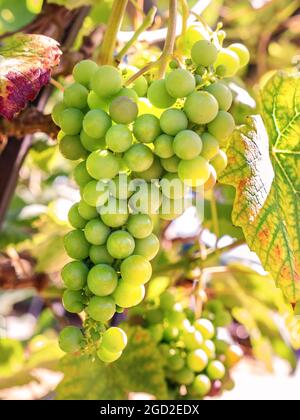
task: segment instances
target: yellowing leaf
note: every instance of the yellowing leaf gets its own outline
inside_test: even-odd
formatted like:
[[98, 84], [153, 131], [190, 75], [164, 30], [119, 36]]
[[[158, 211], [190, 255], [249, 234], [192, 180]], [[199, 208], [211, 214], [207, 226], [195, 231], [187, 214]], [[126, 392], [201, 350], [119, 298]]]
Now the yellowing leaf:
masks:
[[56, 41], [48, 37], [40, 35], [17, 34], [4, 40], [0, 47], [0, 115], [7, 119], [11, 119], [25, 107], [28, 102], [34, 100], [42, 87], [49, 83], [51, 75], [51, 71], [59, 62], [61, 52]]
[[242, 227], [249, 246], [260, 258], [264, 268], [272, 274], [277, 286], [281, 288], [289, 300], [294, 303], [300, 300], [300, 168], [300, 76], [280, 72], [275, 74], [266, 84], [261, 91], [262, 114], [263, 120], [259, 116], [251, 117], [247, 125], [234, 133], [228, 150], [229, 164], [221, 179], [223, 183], [233, 185], [237, 191], [233, 214], [233, 220], [236, 225]]

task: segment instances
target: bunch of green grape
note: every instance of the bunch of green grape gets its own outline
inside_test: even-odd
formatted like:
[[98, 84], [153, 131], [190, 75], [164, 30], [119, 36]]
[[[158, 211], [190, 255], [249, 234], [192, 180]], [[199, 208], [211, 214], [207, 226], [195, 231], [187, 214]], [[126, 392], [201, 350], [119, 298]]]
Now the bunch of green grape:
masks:
[[[186, 69], [170, 63], [170, 69], [164, 80], [149, 81], [143, 75], [126, 88], [123, 75], [119, 70], [109, 65], [99, 66], [91, 60], [82, 61], [75, 66], [73, 73], [75, 83], [65, 88], [63, 101], [55, 106], [52, 119], [61, 129], [58, 137], [60, 150], [63, 156], [72, 161], [80, 161], [74, 172], [74, 178], [80, 190], [81, 201], [73, 206], [69, 213], [69, 222], [74, 229], [65, 238], [65, 249], [72, 261], [63, 268], [62, 277], [66, 287], [63, 298], [63, 303], [66, 310], [72, 313], [84, 313], [100, 328], [94, 333], [99, 358], [106, 362], [116, 361], [127, 343], [122, 333], [118, 348], [106, 347], [104, 352], [101, 346], [103, 333], [109, 325], [114, 315], [141, 303], [145, 295], [145, 286], [153, 276], [151, 262], [159, 252], [159, 240], [153, 233], [155, 215], [164, 220], [172, 220], [184, 212], [187, 188], [201, 187], [211, 190], [217, 179], [217, 175], [227, 167], [226, 144], [235, 127], [234, 120], [228, 111], [232, 102], [231, 90], [219, 80], [219, 75], [233, 75], [244, 63], [244, 48], [237, 46], [219, 52], [212, 42], [201, 40], [192, 47], [191, 58]], [[88, 346], [87, 332], [70, 327], [62, 332], [60, 342], [62, 348], [68, 352], [78, 351]], [[140, 97], [147, 97], [156, 111], [152, 113], [143, 114], [140, 110]], [[157, 109], [162, 110], [160, 118], [156, 117]]]
[[145, 327], [149, 329], [165, 360], [165, 370], [170, 388], [179, 395], [182, 386], [186, 386], [186, 396], [193, 398], [203, 398], [210, 395], [216, 387], [219, 393], [230, 383], [230, 369], [238, 363], [244, 355], [240, 347], [218, 338], [218, 329], [215, 324], [204, 316], [196, 320], [193, 310], [185, 309], [177, 302], [173, 293], [166, 291], [161, 295], [159, 305], [149, 308], [145, 315]]

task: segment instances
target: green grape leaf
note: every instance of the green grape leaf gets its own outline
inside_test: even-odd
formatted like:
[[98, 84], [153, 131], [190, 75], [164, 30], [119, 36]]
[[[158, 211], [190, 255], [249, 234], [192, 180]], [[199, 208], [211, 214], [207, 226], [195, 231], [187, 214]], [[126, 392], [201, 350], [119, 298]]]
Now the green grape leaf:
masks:
[[56, 390], [58, 400], [121, 400], [128, 399], [129, 392], [144, 392], [155, 396], [159, 399], [167, 399], [167, 386], [164, 378], [163, 363], [162, 358], [149, 332], [139, 327], [130, 328], [128, 335], [129, 343], [120, 360], [110, 365], [105, 365], [97, 359], [94, 362], [90, 357], [86, 356], [77, 357], [73, 356], [66, 356], [62, 361], [62, 370], [64, 374], [64, 378]]
[[99, 3], [99, 0], [48, 0], [48, 3], [52, 3], [63, 6], [69, 9], [73, 9], [78, 8], [83, 6], [87, 6], [91, 5], [91, 6], [95, 5]]
[[237, 191], [233, 214], [233, 223], [243, 228], [247, 242], [251, 249], [257, 253], [265, 270], [271, 273], [277, 285], [284, 293], [291, 303], [295, 303], [300, 300], [300, 175], [300, 74], [294, 75], [278, 71], [264, 86], [261, 91], [261, 103], [263, 122], [260, 116], [251, 117], [246, 125], [237, 130], [232, 137], [228, 152], [229, 164], [227, 169], [221, 178], [222, 183], [233, 185]]
[[57, 42], [49, 37], [39, 35], [17, 34], [4, 40], [1, 44], [0, 49], [0, 115], [10, 120], [26, 106], [28, 102], [34, 100], [42, 87], [49, 83], [52, 69], [59, 64], [61, 53]]

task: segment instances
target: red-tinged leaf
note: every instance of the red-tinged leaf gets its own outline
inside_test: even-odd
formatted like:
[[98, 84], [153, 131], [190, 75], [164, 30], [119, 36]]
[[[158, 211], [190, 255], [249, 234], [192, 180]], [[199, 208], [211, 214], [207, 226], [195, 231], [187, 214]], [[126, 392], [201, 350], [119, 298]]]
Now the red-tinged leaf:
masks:
[[61, 53], [58, 43], [54, 40], [46, 36], [38, 35], [18, 34], [5, 39], [0, 47], [0, 115], [7, 119], [11, 120], [17, 114], [26, 107], [28, 101], [33, 101], [38, 94], [41, 88], [49, 83], [52, 69], [59, 64]]

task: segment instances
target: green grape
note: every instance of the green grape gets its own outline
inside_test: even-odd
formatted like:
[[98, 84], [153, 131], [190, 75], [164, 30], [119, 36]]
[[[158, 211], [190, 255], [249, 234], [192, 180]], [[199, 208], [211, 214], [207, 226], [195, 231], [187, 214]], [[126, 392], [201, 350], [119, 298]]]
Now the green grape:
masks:
[[158, 324], [154, 325], [152, 325], [147, 328], [152, 336], [153, 340], [157, 343], [159, 343], [163, 338], [163, 334], [164, 330], [162, 325]]
[[78, 291], [84, 288], [87, 282], [87, 278], [89, 270], [87, 266], [83, 262], [79, 261], [74, 261], [67, 264], [63, 269], [61, 274], [63, 281], [67, 288], [73, 291]]
[[78, 206], [78, 211], [81, 217], [82, 217], [87, 220], [91, 220], [97, 217], [98, 215], [97, 209], [94, 207], [90, 206], [83, 200], [81, 200]]
[[66, 235], [64, 239], [64, 243], [66, 251], [70, 258], [72, 258], [78, 260], [82, 260], [86, 259], [89, 255], [89, 246], [90, 246], [85, 237], [84, 233], [80, 230], [75, 230], [70, 232]]
[[143, 144], [134, 144], [124, 155], [124, 160], [126, 164], [131, 171], [138, 172], [144, 172], [150, 168], [154, 161], [154, 156], [150, 148]]
[[189, 26], [180, 44], [182, 43], [184, 48], [184, 52], [186, 55], [190, 55], [190, 52], [194, 44], [198, 41], [203, 40], [208, 38], [207, 30], [204, 27], [201, 23], [198, 22], [194, 24], [190, 26]]
[[149, 114], [144, 114], [137, 118], [135, 122], [133, 127], [133, 131], [134, 135], [139, 142], [144, 143], [152, 143], [161, 133], [160, 122], [158, 118], [153, 115]]
[[142, 239], [146, 238], [150, 235], [152, 234], [154, 226], [151, 217], [146, 214], [137, 214], [135, 215], [131, 215], [128, 221], [127, 226], [128, 232], [136, 239]]
[[145, 171], [134, 174], [136, 178], [146, 180], [144, 181], [149, 182], [160, 179], [164, 171], [160, 162], [160, 159], [156, 156], [154, 156], [154, 159], [153, 163], [150, 168]]
[[83, 339], [83, 335], [80, 329], [76, 327], [70, 326], [65, 328], [61, 331], [61, 332], [59, 336], [59, 345], [62, 350], [67, 353], [74, 353], [80, 350]]
[[183, 369], [185, 365], [185, 362], [183, 358], [178, 350], [171, 350], [169, 355], [167, 359], [167, 365], [170, 370], [174, 372], [179, 371]]
[[115, 125], [109, 129], [106, 135], [106, 141], [107, 147], [111, 150], [116, 153], [121, 153], [125, 152], [131, 147], [133, 139], [131, 132], [128, 127], [124, 125], [118, 124], [119, 125]]
[[182, 215], [186, 209], [185, 200], [183, 199], [175, 199], [177, 200], [170, 199], [164, 196], [163, 196], [161, 209], [160, 210], [160, 218], [163, 220], [168, 221], [172, 221]]
[[193, 383], [192, 386], [193, 391], [198, 395], [203, 398], [209, 394], [212, 388], [212, 384], [209, 378], [205, 375], [197, 375], [195, 378]]
[[199, 186], [204, 185], [210, 176], [210, 167], [208, 162], [202, 157], [200, 156], [192, 160], [186, 161], [182, 160], [179, 165], [178, 169], [178, 173], [181, 180], [188, 185], [192, 187], [196, 187]]
[[104, 245], [106, 242], [110, 234], [110, 229], [99, 219], [93, 219], [88, 222], [85, 228], [84, 233], [86, 239], [90, 244], [95, 245]]
[[203, 344], [203, 338], [200, 332], [196, 331], [194, 327], [192, 327], [188, 326], [183, 332], [182, 337], [184, 343], [187, 349], [192, 351], [195, 350], [200, 349]]
[[104, 111], [100, 109], [93, 109], [86, 114], [83, 120], [83, 128], [87, 135], [95, 139], [104, 138], [107, 132], [112, 125], [112, 122], [108, 114]]
[[148, 98], [152, 105], [157, 108], [161, 109], [165, 109], [170, 107], [174, 105], [176, 101], [168, 92], [166, 88], [166, 85], [165, 80], [158, 80], [153, 82], [150, 86], [148, 90]]
[[146, 312], [146, 321], [150, 324], [159, 324], [163, 322], [163, 314], [161, 310], [162, 309], [156, 308], [155, 309], [151, 309]]
[[202, 149], [202, 143], [201, 139], [198, 134], [193, 131], [189, 130], [184, 130], [186, 131], [182, 131], [175, 137], [173, 146], [175, 153], [180, 159], [187, 160], [191, 160], [196, 158], [201, 153]]
[[103, 98], [99, 97], [94, 91], [90, 91], [88, 96], [87, 101], [88, 105], [91, 110], [96, 109], [101, 109], [107, 111], [109, 107], [109, 102]]
[[136, 103], [138, 103], [139, 98], [135, 90], [130, 88], [122, 88], [118, 93], [118, 94], [114, 96], [114, 100], [115, 99], [119, 97], [124, 97], [128, 98], [132, 100]]
[[88, 279], [87, 280], [89, 289], [94, 295], [102, 297], [111, 295], [115, 290], [118, 284], [118, 276], [116, 272], [113, 268], [108, 265], [100, 264], [93, 267], [90, 271], [88, 275]]
[[215, 335], [215, 330], [214, 326], [211, 321], [210, 321], [206, 319], [199, 319], [195, 321], [194, 326], [196, 329], [196, 330], [200, 332], [205, 340], [211, 340]]
[[225, 377], [226, 371], [225, 367], [224, 366], [221, 362], [217, 361], [213, 361], [208, 364], [207, 371], [208, 376], [212, 381], [221, 380]]
[[199, 349], [197, 349], [188, 354], [187, 360], [187, 364], [189, 368], [193, 371], [197, 373], [203, 372], [206, 367], [208, 364], [208, 358], [206, 354], [203, 350]]
[[223, 150], [220, 150], [216, 156], [211, 160], [211, 164], [214, 168], [215, 169], [217, 174], [220, 175], [226, 168], [228, 164], [228, 158], [226, 154]]
[[175, 136], [180, 132], [187, 129], [188, 127], [188, 120], [184, 112], [178, 109], [170, 109], [165, 111], [162, 115], [160, 119], [160, 125], [163, 132], [171, 136]]
[[117, 353], [123, 351], [127, 345], [128, 340], [127, 337], [126, 333], [120, 328], [115, 327], [111, 327], [104, 333], [102, 338], [101, 347], [103, 347], [107, 350], [113, 353]]
[[96, 92], [100, 97], [108, 97], [112, 96], [116, 94], [121, 90], [123, 81], [121, 75], [117, 69], [112, 66], [105, 65], [100, 67], [93, 76], [91, 83], [92, 90]]
[[223, 78], [225, 77], [227, 72], [227, 68], [223, 65], [219, 65], [216, 69], [216, 73], [219, 77]]
[[208, 161], [212, 159], [216, 156], [220, 149], [219, 143], [217, 139], [209, 133], [206, 132], [201, 135], [202, 142], [203, 148], [202, 146], [201, 156]]
[[234, 51], [227, 49], [223, 49], [218, 53], [218, 57], [215, 66], [216, 70], [219, 66], [224, 66], [224, 67], [226, 71], [225, 76], [228, 77], [233, 77], [238, 71], [240, 67], [240, 62], [239, 57]]
[[170, 325], [166, 327], [164, 331], [163, 339], [169, 343], [175, 341], [177, 341], [179, 336], [179, 330], [177, 327]]
[[80, 136], [81, 143], [84, 148], [90, 152], [92, 152], [98, 150], [104, 150], [106, 147], [105, 139], [103, 138], [96, 139], [87, 135], [84, 130], [82, 130]]
[[85, 306], [83, 302], [83, 299], [81, 291], [76, 291], [66, 289], [63, 295], [62, 301], [64, 307], [67, 312], [72, 313], [78, 314], [82, 312], [84, 310]]
[[170, 173], [168, 174], [167, 174], [161, 179], [160, 184], [162, 188], [162, 191], [163, 195], [170, 199], [174, 200], [183, 198], [185, 196], [186, 188], [183, 182], [179, 179], [177, 174]]
[[161, 205], [161, 194], [160, 190], [156, 184], [152, 183], [153, 184], [147, 184], [147, 188], [145, 185], [142, 185], [142, 188], [138, 191], [130, 198], [129, 203], [130, 208], [132, 209], [134, 213], [139, 213], [152, 215], [157, 213]]
[[217, 100], [219, 105], [219, 109], [222, 111], [228, 111], [230, 108], [232, 104], [233, 100], [233, 96], [231, 91], [225, 84], [220, 82], [216, 82], [206, 87], [205, 90], [214, 96]]
[[186, 317], [182, 307], [180, 304], [178, 305], [175, 304], [174, 308], [166, 312], [166, 318], [169, 324], [172, 325], [177, 326], [179, 329]]
[[129, 284], [135, 286], [146, 284], [151, 279], [152, 273], [152, 267], [148, 260], [143, 257], [139, 255], [133, 255], [123, 261], [121, 265], [121, 276], [124, 281]]
[[117, 98], [113, 100], [110, 106], [109, 111], [111, 117], [114, 122], [121, 124], [129, 124], [133, 122], [137, 118], [138, 112], [138, 107], [136, 103], [131, 99], [127, 97], [123, 96]]
[[107, 350], [103, 347], [99, 347], [101, 348], [97, 351], [97, 355], [100, 360], [105, 363], [109, 364], [114, 362], [118, 360], [122, 355], [122, 350], [121, 352], [113, 353]]
[[222, 147], [226, 147], [228, 142], [228, 140], [232, 134], [235, 128], [235, 121], [231, 114], [227, 112], [223, 111], [220, 111], [215, 119], [209, 124], [208, 125], [208, 131], [220, 142], [220, 146]]
[[64, 102], [67, 108], [72, 108], [85, 109], [87, 106], [88, 90], [83, 85], [76, 83], [74, 83], [66, 88], [64, 92]]
[[129, 216], [127, 200], [123, 200], [123, 201], [112, 198], [111, 197], [109, 201], [105, 206], [101, 207], [99, 211], [102, 221], [108, 226], [112, 228], [118, 228], [123, 226], [127, 223]]
[[168, 74], [166, 77], [165, 84], [166, 89], [170, 96], [174, 98], [183, 98], [188, 96], [196, 89], [195, 79], [192, 73], [187, 70], [183, 69], [176, 69]]
[[83, 192], [83, 198], [84, 200], [89, 206], [94, 207], [99, 207], [103, 205], [107, 202], [109, 198], [109, 194], [108, 187], [104, 182], [98, 181], [91, 181], [84, 187]]
[[193, 372], [193, 371], [186, 367], [175, 373], [174, 378], [174, 379], [178, 384], [187, 386], [192, 384], [194, 380], [195, 376]]
[[79, 110], [74, 108], [66, 108], [62, 113], [60, 119], [60, 126], [63, 132], [67, 135], [74, 136], [74, 135], [78, 135], [81, 131], [84, 117], [83, 113]]
[[53, 107], [52, 114], [52, 119], [54, 123], [58, 126], [61, 126], [61, 122], [60, 121], [61, 115], [65, 109], [66, 107], [64, 103], [63, 102], [59, 102]]
[[113, 197], [118, 199], [121, 200], [127, 200], [132, 194], [130, 183], [131, 183], [131, 179], [126, 173], [122, 173], [113, 179], [111, 184], [110, 185], [110, 193]]
[[250, 60], [250, 53], [246, 46], [242, 44], [238, 43], [234, 43], [227, 48], [232, 51], [238, 55], [240, 62], [240, 66], [243, 67], [247, 66], [249, 64]]
[[111, 297], [102, 297], [96, 296], [91, 299], [87, 308], [87, 312], [91, 317], [94, 320], [98, 322], [107, 322], [111, 319], [112, 319], [116, 311], [116, 305], [114, 299]]
[[108, 252], [106, 247], [105, 245], [99, 246], [92, 245], [90, 249], [90, 252], [89, 256], [93, 264], [105, 264], [112, 265], [114, 260]]
[[202, 65], [200, 66], [208, 67], [216, 62], [218, 55], [218, 51], [214, 44], [208, 41], [204, 40], [201, 40], [194, 44], [192, 48], [191, 53], [192, 59], [197, 66]]
[[118, 259], [123, 259], [127, 258], [134, 253], [135, 245], [135, 240], [128, 232], [119, 230], [121, 231], [116, 231], [111, 234], [108, 239], [107, 244], [107, 248], [109, 253], [113, 258]]
[[201, 347], [201, 348], [206, 354], [209, 360], [211, 360], [215, 358], [216, 356], [216, 348], [214, 342], [210, 340], [206, 340], [202, 346]]
[[85, 158], [87, 154], [86, 151], [82, 145], [79, 136], [77, 136], [65, 135], [61, 140], [59, 144], [59, 149], [62, 155], [67, 159], [72, 161], [76, 161], [80, 159]]
[[81, 84], [88, 88], [90, 87], [90, 83], [93, 78], [99, 67], [98, 66], [94, 61], [90, 60], [84, 60], [75, 65], [75, 66], [73, 70], [73, 75], [74, 79], [76, 82]]
[[68, 215], [68, 219], [71, 226], [75, 229], [84, 229], [84, 228], [86, 224], [86, 220], [80, 216], [78, 209], [79, 205], [78, 204], [74, 204], [70, 209]]
[[218, 177], [215, 169], [212, 165], [208, 165], [210, 166], [210, 176], [208, 180], [204, 185], [204, 190], [207, 191], [211, 191], [215, 186], [217, 182]]
[[84, 187], [87, 183], [91, 181], [92, 179], [88, 173], [86, 167], [86, 161], [79, 163], [74, 170], [74, 179], [78, 186], [80, 187]]
[[217, 100], [214, 96], [207, 92], [202, 91], [200, 92], [195, 92], [190, 95], [187, 99], [184, 106], [184, 110], [187, 116], [191, 122], [202, 125], [207, 124], [214, 120], [218, 114], [219, 108]]
[[206, 70], [205, 66], [201, 65], [199, 65], [196, 70], [196, 75], [200, 76], [202, 78], [205, 74], [207, 70]]
[[120, 280], [117, 288], [113, 295], [114, 298], [117, 305], [122, 308], [130, 308], [139, 305], [145, 297], [145, 285], [134, 286], [128, 283], [123, 280]]
[[86, 165], [89, 174], [94, 178], [98, 180], [112, 179], [118, 174], [119, 170], [119, 161], [111, 152], [107, 151], [95, 151], [88, 157]]
[[170, 61], [169, 65], [170, 69], [174, 70], [179, 68], [179, 64], [177, 60], [173, 59], [174, 60]]
[[135, 90], [139, 97], [145, 97], [147, 94], [148, 88], [148, 84], [147, 79], [143, 76], [141, 76], [133, 83], [132, 88]]
[[173, 144], [174, 138], [168, 135], [164, 134], [161, 134], [154, 142], [154, 153], [159, 157], [165, 159], [171, 158], [174, 154]]
[[137, 239], [135, 243], [135, 248], [134, 252], [136, 255], [140, 255], [144, 256], [147, 260], [151, 261], [152, 260], [156, 257], [158, 253], [160, 248], [160, 244], [158, 238], [153, 234], [152, 234], [147, 237], [142, 239]]
[[165, 159], [161, 159], [161, 163], [163, 168], [168, 172], [173, 173], [177, 173], [179, 168], [180, 160], [178, 157], [179, 156], [172, 156], [172, 157]]
[[171, 292], [167, 291], [166, 291], [160, 295], [160, 308], [164, 311], [169, 311], [173, 310], [176, 303], [175, 297]]

